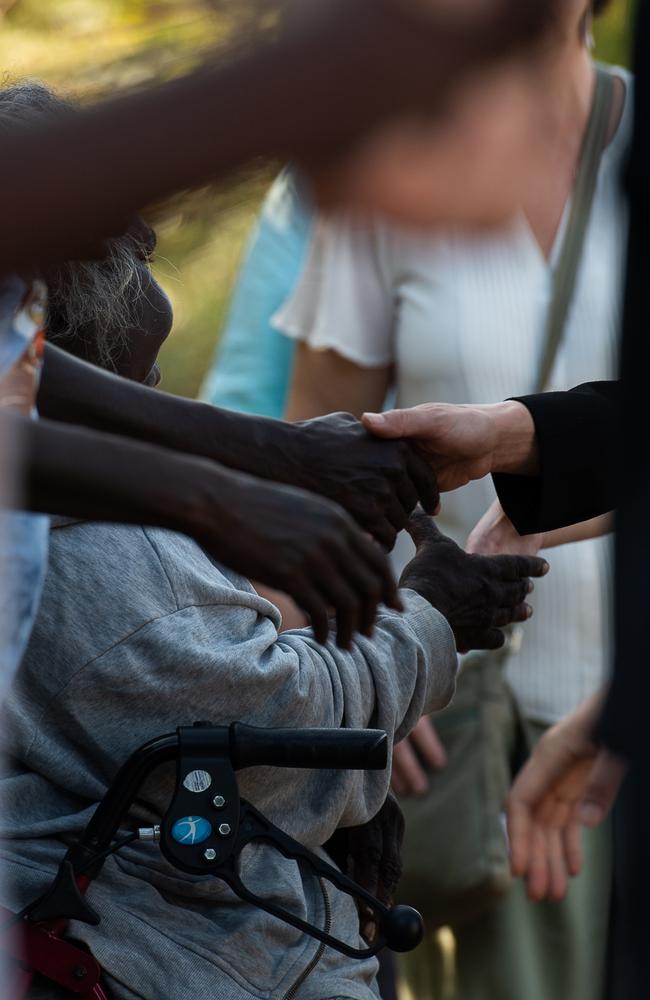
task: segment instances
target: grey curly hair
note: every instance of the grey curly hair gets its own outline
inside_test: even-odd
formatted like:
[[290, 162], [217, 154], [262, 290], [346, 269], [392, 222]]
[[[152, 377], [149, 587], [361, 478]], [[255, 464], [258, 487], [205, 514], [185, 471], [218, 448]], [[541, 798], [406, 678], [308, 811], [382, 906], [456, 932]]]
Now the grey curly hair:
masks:
[[[147, 246], [135, 228], [121, 236], [107, 241], [105, 258], [101, 260], [68, 262], [47, 273], [48, 291], [48, 338], [65, 346], [65, 341], [80, 340], [88, 343], [99, 364], [114, 370], [114, 359], [125, 345], [127, 330], [139, 327], [138, 302], [141, 295], [141, 262], [149, 258], [153, 245]], [[36, 120], [54, 115], [61, 116], [71, 111], [74, 105], [57, 95], [40, 81], [25, 81], [0, 88], [0, 132], [22, 126], [27, 128]]]

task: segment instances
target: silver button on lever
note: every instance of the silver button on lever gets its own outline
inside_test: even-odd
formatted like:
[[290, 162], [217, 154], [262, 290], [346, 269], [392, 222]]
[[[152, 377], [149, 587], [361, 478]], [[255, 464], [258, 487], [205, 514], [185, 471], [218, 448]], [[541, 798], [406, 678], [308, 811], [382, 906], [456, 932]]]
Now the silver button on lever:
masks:
[[160, 841], [160, 825], [155, 825], [151, 827], [138, 828], [138, 838], [140, 841], [157, 843]]

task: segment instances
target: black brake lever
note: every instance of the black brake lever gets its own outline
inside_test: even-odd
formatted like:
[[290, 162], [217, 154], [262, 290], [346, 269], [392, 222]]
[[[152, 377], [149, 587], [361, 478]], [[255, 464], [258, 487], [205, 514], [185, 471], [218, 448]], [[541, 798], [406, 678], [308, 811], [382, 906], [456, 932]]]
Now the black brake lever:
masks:
[[[161, 825], [160, 846], [164, 855], [173, 866], [192, 874], [212, 875], [225, 881], [237, 896], [351, 958], [360, 959], [371, 957], [386, 946], [396, 951], [409, 951], [419, 944], [423, 935], [423, 924], [419, 913], [408, 906], [387, 907], [347, 876], [274, 825], [253, 806], [240, 798], [234, 769], [228, 755], [206, 754], [202, 746], [195, 745], [194, 733], [189, 738], [184, 740], [179, 758], [175, 793]], [[271, 844], [288, 859], [298, 861], [317, 877], [324, 878], [342, 892], [364, 903], [374, 916], [378, 932], [376, 941], [366, 948], [355, 948], [252, 892], [242, 882], [237, 869], [238, 860], [245, 846], [257, 840]]]
[[[346, 875], [278, 828], [246, 800], [242, 799], [238, 831], [232, 850], [224, 860], [212, 869], [212, 873], [226, 882], [237, 896], [320, 941], [339, 952], [353, 959], [365, 959], [373, 956], [385, 947], [398, 952], [410, 951], [421, 942], [423, 935], [422, 918], [416, 910], [407, 906], [387, 907]], [[265, 842], [277, 848], [284, 857], [298, 862], [319, 878], [325, 879], [340, 891], [365, 903], [374, 916], [378, 932], [376, 940], [365, 948], [355, 948], [277, 905], [255, 894], [243, 884], [237, 870], [239, 856], [247, 845], [257, 841]]]

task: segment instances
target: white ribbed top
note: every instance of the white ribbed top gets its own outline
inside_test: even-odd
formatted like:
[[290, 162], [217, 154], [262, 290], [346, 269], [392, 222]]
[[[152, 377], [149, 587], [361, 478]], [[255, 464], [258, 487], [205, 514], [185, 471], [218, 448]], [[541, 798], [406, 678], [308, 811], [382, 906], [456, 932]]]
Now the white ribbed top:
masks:
[[[452, 402], [493, 402], [529, 392], [536, 374], [552, 287], [552, 276], [567, 218], [567, 210], [550, 261], [546, 261], [523, 216], [505, 232], [473, 235], [450, 232], [435, 235], [410, 233], [381, 221], [371, 226], [345, 218], [317, 223], [307, 263], [295, 294], [275, 318], [278, 329], [317, 348], [330, 348], [366, 367], [395, 363], [396, 406], [410, 406], [432, 400]], [[536, 614], [526, 628], [520, 652], [509, 661], [508, 675], [527, 717], [553, 723], [601, 683], [607, 668], [610, 609], [608, 540], [594, 540], [551, 550], [552, 575], [538, 585], [532, 600]], [[603, 155], [574, 298], [549, 388], [562, 390], [582, 382], [615, 376], [617, 339], [620, 328], [627, 228], [626, 207], [620, 187], [620, 165], [631, 134], [631, 76], [616, 68], [628, 87], [625, 107], [617, 133]], [[490, 479], [444, 497], [440, 528], [462, 542], [495, 495]], [[404, 535], [398, 543], [396, 559], [404, 562], [412, 543]]]

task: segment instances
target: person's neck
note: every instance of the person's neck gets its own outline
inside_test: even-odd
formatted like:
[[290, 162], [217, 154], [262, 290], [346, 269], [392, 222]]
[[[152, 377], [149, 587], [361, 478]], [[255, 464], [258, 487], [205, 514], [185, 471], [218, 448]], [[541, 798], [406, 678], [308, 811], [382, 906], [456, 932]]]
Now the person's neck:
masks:
[[595, 86], [595, 69], [587, 49], [581, 47], [578, 51], [572, 50], [563, 54], [558, 58], [552, 71], [551, 90], [554, 96], [552, 115], [558, 153], [565, 153], [573, 159], [577, 157], [590, 114]]
[[547, 88], [548, 140], [545, 154], [546, 166], [543, 180], [531, 191], [523, 209], [533, 236], [544, 258], [549, 259], [555, 242], [567, 199], [573, 187], [583, 139], [591, 108], [595, 83], [595, 70], [586, 48], [572, 48], [555, 54], [547, 69], [545, 83]]

